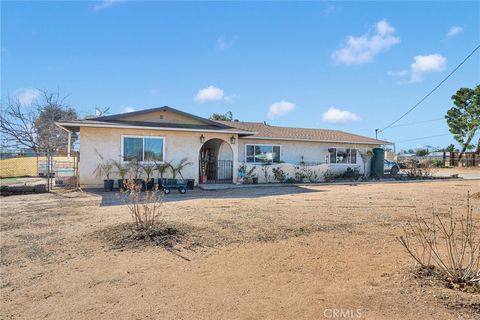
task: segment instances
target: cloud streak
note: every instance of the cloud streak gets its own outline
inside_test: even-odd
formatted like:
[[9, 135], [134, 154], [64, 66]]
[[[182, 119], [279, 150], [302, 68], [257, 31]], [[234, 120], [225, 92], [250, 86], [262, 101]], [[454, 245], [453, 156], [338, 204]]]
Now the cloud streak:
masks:
[[385, 18], [375, 24], [375, 30], [374, 34], [368, 33], [358, 37], [352, 36], [347, 36], [346, 45], [342, 48], [332, 53], [332, 58], [335, 62], [347, 65], [362, 64], [372, 62], [375, 56], [382, 52], [399, 43], [400, 43], [400, 38], [394, 35], [395, 33], [395, 28], [389, 24], [389, 23]]
[[93, 11], [99, 11], [107, 9], [115, 6], [121, 3], [127, 1], [125, 0], [101, 0], [103, 1], [99, 1], [93, 5]]
[[449, 30], [446, 35], [448, 37], [453, 37], [459, 34], [463, 31], [463, 28], [458, 26], [452, 26]]

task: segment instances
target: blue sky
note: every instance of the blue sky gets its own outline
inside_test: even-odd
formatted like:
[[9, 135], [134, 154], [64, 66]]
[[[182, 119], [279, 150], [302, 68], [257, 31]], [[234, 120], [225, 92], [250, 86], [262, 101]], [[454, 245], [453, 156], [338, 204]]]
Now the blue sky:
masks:
[[[112, 113], [167, 105], [202, 116], [231, 110], [236, 118], [247, 121], [264, 121], [276, 125], [336, 129], [373, 137], [375, 128], [383, 128], [404, 113], [449, 73], [480, 41], [480, 2], [149, 2], [127, 1], [71, 2], [3, 2], [1, 6], [1, 96], [16, 95], [27, 105], [36, 94], [34, 88], [70, 92], [68, 103], [83, 115], [94, 112], [94, 107], [110, 107]], [[456, 74], [418, 108], [397, 124], [407, 124], [442, 118], [451, 105], [450, 97], [459, 87], [473, 87], [480, 83], [480, 55], [478, 51]], [[427, 145], [445, 146], [455, 141], [449, 135], [423, 140], [400, 142], [421, 137], [448, 134], [448, 127], [443, 119], [385, 130], [379, 137], [397, 142], [397, 149]]]

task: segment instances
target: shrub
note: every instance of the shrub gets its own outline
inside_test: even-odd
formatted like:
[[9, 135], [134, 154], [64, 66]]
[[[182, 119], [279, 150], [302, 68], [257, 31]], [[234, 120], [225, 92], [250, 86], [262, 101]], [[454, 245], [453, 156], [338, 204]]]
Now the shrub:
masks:
[[275, 167], [271, 169], [275, 180], [281, 183], [284, 183], [286, 179], [286, 174], [284, 170], [283, 170], [279, 167]]
[[453, 210], [450, 208], [446, 218], [442, 218], [437, 212], [433, 211], [430, 219], [416, 218], [413, 223], [408, 222], [406, 228], [404, 228], [404, 235], [396, 238], [406, 250], [409, 255], [424, 269], [438, 269], [438, 275], [455, 287], [463, 286], [469, 284], [480, 285], [480, 242], [479, 231], [473, 219], [473, 208], [471, 207], [468, 194], [467, 205], [467, 210], [466, 214], [459, 217], [454, 217]]
[[270, 176], [269, 171], [270, 165], [266, 163], [262, 166], [262, 168], [261, 169], [263, 173], [264, 177], [264, 181], [265, 183], [269, 183], [270, 179]]
[[331, 170], [327, 169], [324, 173], [324, 179], [326, 182], [330, 182], [334, 180], [335, 179], [335, 175]]
[[297, 181], [293, 178], [287, 178], [285, 181], [285, 183], [291, 183], [289, 184], [293, 183], [296, 183]]
[[433, 169], [431, 161], [427, 160], [422, 160], [420, 161], [416, 159], [407, 159], [402, 162], [402, 165], [406, 170], [408, 177], [412, 178], [431, 177], [433, 174]]
[[162, 201], [162, 192], [156, 187], [152, 190], [148, 190], [144, 192], [141, 192], [141, 185], [138, 184], [133, 180], [129, 178], [126, 182], [126, 191], [125, 191], [127, 206], [134, 222], [136, 231], [147, 231], [153, 229], [160, 217], [163, 202]]
[[343, 173], [338, 176], [339, 178], [350, 179], [358, 179], [361, 175], [358, 168], [351, 169], [353, 168], [349, 167]]
[[443, 166], [445, 165], [443, 160], [439, 159], [434, 159], [432, 160], [431, 161], [431, 165], [434, 167], [441, 168], [445, 167]]

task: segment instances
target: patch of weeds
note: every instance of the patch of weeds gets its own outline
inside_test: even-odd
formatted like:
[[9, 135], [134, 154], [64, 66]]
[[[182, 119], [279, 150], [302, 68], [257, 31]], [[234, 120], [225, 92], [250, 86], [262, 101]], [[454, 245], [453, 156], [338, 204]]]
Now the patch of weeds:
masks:
[[110, 227], [95, 232], [95, 236], [101, 239], [111, 246], [112, 249], [134, 248], [148, 246], [159, 246], [167, 249], [171, 249], [183, 242], [189, 232], [189, 228], [185, 226], [175, 225], [157, 224], [147, 230], [136, 230], [134, 225], [131, 223], [126, 223]]

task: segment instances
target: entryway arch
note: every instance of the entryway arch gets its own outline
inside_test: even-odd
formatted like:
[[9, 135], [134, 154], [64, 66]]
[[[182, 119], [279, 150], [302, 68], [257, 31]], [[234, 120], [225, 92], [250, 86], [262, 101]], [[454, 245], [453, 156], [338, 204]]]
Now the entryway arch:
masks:
[[213, 138], [206, 141], [202, 146], [199, 152], [199, 183], [233, 183], [233, 165], [234, 153], [229, 143], [219, 138]]

